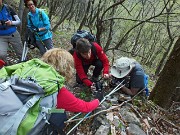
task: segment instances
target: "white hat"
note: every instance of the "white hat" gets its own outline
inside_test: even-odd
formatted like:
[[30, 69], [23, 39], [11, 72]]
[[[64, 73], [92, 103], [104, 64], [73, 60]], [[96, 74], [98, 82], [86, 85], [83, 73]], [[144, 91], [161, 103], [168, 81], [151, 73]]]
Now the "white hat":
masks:
[[134, 65], [135, 60], [133, 59], [131, 59], [126, 57], [122, 57], [118, 59], [117, 59], [115, 64], [114, 64], [112, 68], [111, 66], [111, 73], [114, 77], [118, 78], [122, 78], [129, 74]]

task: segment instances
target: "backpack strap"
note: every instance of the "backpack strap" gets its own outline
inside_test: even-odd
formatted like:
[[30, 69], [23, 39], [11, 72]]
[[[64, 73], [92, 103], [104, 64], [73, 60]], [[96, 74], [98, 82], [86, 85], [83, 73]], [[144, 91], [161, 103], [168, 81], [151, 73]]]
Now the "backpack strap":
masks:
[[[42, 10], [39, 10], [39, 21], [42, 20], [44, 26], [44, 21], [42, 13]], [[32, 26], [37, 29], [37, 26], [36, 28], [32, 21], [30, 14], [28, 14], [28, 19], [29, 19]], [[37, 36], [41, 36], [45, 35], [48, 31], [49, 30], [45, 30], [47, 31], [42, 34], [38, 34], [37, 32], [35, 33]]]
[[144, 74], [144, 78], [145, 90], [146, 96], [150, 96], [149, 95], [148, 82], [148, 80], [149, 76], [146, 74]]
[[6, 4], [4, 4], [5, 7], [8, 13], [8, 14], [12, 16], [12, 20], [15, 20], [14, 15], [13, 17], [12, 12], [10, 6]]
[[10, 132], [18, 134], [17, 133], [17, 131], [20, 123], [28, 110], [40, 99], [42, 95], [37, 95], [33, 96], [29, 101], [28, 100], [24, 106], [23, 104], [23, 107], [16, 112], [16, 113], [12, 118], [12, 119], [7, 122], [1, 129], [1, 130], [0, 134], [6, 134], [11, 127], [12, 127], [12, 131]]
[[59, 109], [53, 108], [41, 107], [41, 111], [48, 114], [55, 113], [64, 113], [65, 109]]
[[[42, 10], [39, 10], [39, 22], [41, 19], [44, 25], [44, 18], [43, 20]], [[33, 27], [38, 28], [36, 27], [35, 27], [32, 21], [30, 14], [28, 14], [28, 18], [30, 21]]]
[[94, 46], [93, 42], [90, 42], [92, 46], [91, 49], [93, 54], [96, 59], [98, 59], [97, 55], [97, 51], [95, 46]]

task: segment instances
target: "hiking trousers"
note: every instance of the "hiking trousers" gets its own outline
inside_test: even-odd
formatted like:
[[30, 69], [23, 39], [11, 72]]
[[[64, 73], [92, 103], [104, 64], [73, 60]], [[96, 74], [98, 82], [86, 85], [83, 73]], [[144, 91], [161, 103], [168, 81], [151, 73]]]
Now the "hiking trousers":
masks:
[[[84, 65], [83, 66], [84, 71], [87, 75], [90, 66], [92, 65], [95, 66], [94, 71], [93, 69], [93, 74], [92, 78], [98, 78], [101, 73], [101, 72], [103, 68], [103, 63], [98, 59], [96, 59], [92, 64]], [[76, 82], [80, 84], [82, 84], [82, 82], [80, 78], [76, 72]]]
[[5, 36], [0, 36], [0, 59], [2, 59], [7, 62], [6, 60], [7, 56], [7, 51], [10, 43], [12, 46], [12, 47], [16, 54], [19, 59], [20, 60], [21, 60], [22, 52], [23, 52], [23, 48], [21, 38], [19, 33], [16, 29], [16, 33], [15, 31], [13, 34]]
[[48, 50], [49, 50], [53, 48], [53, 43], [51, 38], [47, 38], [49, 39], [42, 40], [38, 41], [40, 40], [36, 40], [36, 44], [39, 50], [41, 55], [42, 55]]

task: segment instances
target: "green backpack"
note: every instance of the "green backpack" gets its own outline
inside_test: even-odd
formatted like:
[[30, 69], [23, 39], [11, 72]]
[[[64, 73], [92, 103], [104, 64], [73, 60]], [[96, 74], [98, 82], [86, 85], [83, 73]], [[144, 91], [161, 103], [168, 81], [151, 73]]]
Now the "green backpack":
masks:
[[35, 135], [39, 134], [44, 125], [47, 123], [51, 113], [58, 112], [63, 112], [63, 109], [56, 109], [56, 100], [59, 89], [63, 86], [64, 82], [64, 78], [56, 72], [56, 70], [51, 66], [45, 63], [38, 59], [32, 59], [32, 60], [14, 65], [5, 67], [0, 70], [0, 122], [0, 135]]

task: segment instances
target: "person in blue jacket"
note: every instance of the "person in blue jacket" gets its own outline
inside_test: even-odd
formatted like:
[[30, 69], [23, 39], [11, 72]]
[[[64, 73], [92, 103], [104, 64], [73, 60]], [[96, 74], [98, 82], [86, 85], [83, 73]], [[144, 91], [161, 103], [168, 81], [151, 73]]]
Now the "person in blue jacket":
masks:
[[34, 31], [36, 40], [36, 44], [38, 48], [40, 51], [41, 55], [42, 55], [48, 50], [53, 48], [52, 36], [52, 32], [50, 31], [51, 27], [50, 23], [49, 18], [45, 12], [43, 10], [36, 7], [37, 5], [37, 1], [35, 0], [25, 0], [25, 5], [29, 10], [30, 11], [27, 16], [27, 24], [28, 28], [29, 28]]
[[0, 0], [0, 59], [4, 60], [7, 64], [8, 66], [8, 63], [6, 59], [7, 57], [7, 51], [10, 43], [12, 46], [12, 47], [16, 54], [20, 61], [23, 50], [22, 47], [22, 43], [20, 35], [18, 31], [17, 30], [16, 26], [20, 24], [21, 22], [18, 16], [12, 8], [8, 5], [3, 3], [3, 0]]

